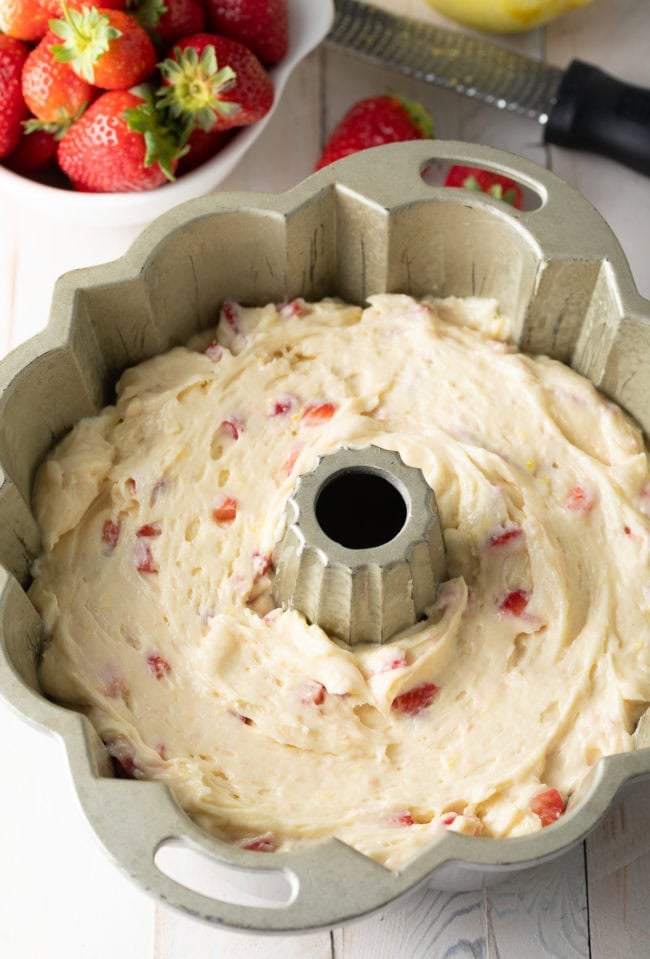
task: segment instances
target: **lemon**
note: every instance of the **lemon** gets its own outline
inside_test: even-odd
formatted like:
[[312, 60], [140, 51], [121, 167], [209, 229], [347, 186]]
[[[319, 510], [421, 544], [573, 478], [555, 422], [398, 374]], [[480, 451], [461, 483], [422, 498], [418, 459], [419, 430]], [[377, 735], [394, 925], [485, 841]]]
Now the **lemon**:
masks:
[[500, 32], [514, 32], [528, 30], [544, 24], [569, 10], [590, 4], [593, 0], [426, 0], [430, 5], [446, 16], [477, 29]]

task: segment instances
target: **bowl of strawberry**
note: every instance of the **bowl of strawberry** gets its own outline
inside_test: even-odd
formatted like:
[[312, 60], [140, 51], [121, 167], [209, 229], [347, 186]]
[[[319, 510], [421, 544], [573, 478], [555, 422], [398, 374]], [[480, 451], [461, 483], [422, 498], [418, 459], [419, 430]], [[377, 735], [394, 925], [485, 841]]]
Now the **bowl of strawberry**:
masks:
[[0, 190], [23, 208], [38, 208], [39, 214], [83, 223], [101, 218], [103, 226], [140, 225], [180, 202], [213, 191], [252, 146], [272, 116], [293, 68], [325, 37], [334, 15], [331, 2], [312, 4], [307, 0], [2, 0], [0, 14]]

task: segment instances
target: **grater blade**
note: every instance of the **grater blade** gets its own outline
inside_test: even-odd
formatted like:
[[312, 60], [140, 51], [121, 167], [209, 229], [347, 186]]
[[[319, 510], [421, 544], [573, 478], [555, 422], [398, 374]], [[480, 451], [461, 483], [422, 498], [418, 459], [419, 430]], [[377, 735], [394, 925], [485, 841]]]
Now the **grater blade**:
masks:
[[348, 51], [353, 51], [365, 59], [394, 69], [406, 75], [474, 98], [498, 107], [535, 119], [544, 124], [554, 103], [564, 71], [516, 53], [492, 43], [457, 32], [436, 27], [410, 18], [394, 15], [356, 0], [335, 0], [335, 17], [333, 26], [326, 39], [326, 44]]

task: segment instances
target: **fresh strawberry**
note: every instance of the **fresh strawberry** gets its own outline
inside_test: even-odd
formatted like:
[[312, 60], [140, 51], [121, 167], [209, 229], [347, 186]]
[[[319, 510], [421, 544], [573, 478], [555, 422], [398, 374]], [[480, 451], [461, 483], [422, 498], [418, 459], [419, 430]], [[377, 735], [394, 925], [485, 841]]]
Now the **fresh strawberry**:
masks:
[[0, 32], [10, 37], [30, 42], [38, 41], [44, 36], [48, 29], [49, 14], [41, 5], [39, 0], [0, 0]]
[[75, 72], [88, 82], [103, 89], [113, 90], [129, 88], [147, 79], [153, 74], [156, 64], [155, 48], [148, 34], [133, 17], [123, 11], [104, 8], [85, 7], [78, 11], [65, 8], [64, 19], [51, 21], [51, 29], [63, 42], [52, 47], [53, 53], [60, 62], [69, 63]]
[[252, 557], [254, 576], [255, 580], [257, 581], [266, 575], [270, 569], [272, 564], [271, 556], [262, 552], [255, 550]]
[[530, 801], [530, 807], [533, 813], [539, 817], [541, 822], [542, 827], [546, 827], [559, 819], [565, 810], [565, 803], [561, 795], [557, 789], [549, 789], [533, 797]]
[[46, 169], [54, 164], [58, 145], [54, 134], [45, 130], [36, 129], [31, 132], [24, 131], [17, 146], [6, 160], [5, 165], [10, 169], [22, 175], [30, 175]]
[[390, 707], [395, 711], [406, 715], [413, 716], [419, 713], [430, 706], [439, 691], [439, 687], [432, 683], [425, 682], [395, 697]]
[[382, 95], [368, 98], [358, 102], [352, 106], [335, 127], [328, 140], [316, 166], [317, 170], [341, 158], [362, 150], [388, 143], [433, 137], [433, 122], [429, 114], [420, 104], [395, 95]]
[[498, 607], [500, 613], [519, 617], [523, 614], [528, 604], [530, 596], [530, 592], [521, 589], [517, 589], [508, 593]]
[[179, 176], [192, 171], [219, 153], [231, 139], [232, 134], [228, 131], [223, 132], [219, 131], [213, 133], [204, 131], [200, 128], [196, 128], [191, 133], [187, 141], [188, 152], [180, 159], [177, 172]]
[[163, 657], [157, 653], [149, 653], [146, 658], [148, 668], [152, 674], [157, 679], [162, 679], [171, 669], [169, 662]]
[[71, 123], [83, 110], [93, 97], [96, 91], [92, 85], [77, 75], [68, 64], [57, 61], [51, 49], [57, 38], [53, 32], [48, 32], [28, 56], [23, 69], [22, 78], [22, 90], [24, 98], [30, 110], [42, 123], [55, 125], [62, 128]]
[[221, 504], [212, 511], [212, 516], [215, 521], [219, 523], [231, 522], [236, 518], [237, 512], [237, 501], [231, 497], [227, 497]]
[[39, 4], [47, 11], [50, 17], [58, 18], [64, 16], [64, 7], [77, 10], [93, 5], [97, 6], [100, 5], [104, 9], [115, 9], [125, 11], [129, 5], [128, 0], [101, 0], [101, 4], [97, 3], [93, 4], [92, 0], [39, 0]]
[[87, 192], [129, 192], [156, 188], [172, 178], [180, 150], [178, 136], [163, 124], [153, 104], [130, 91], [110, 91], [101, 95], [66, 132], [59, 143], [58, 154], [59, 166], [69, 177], [76, 189]]
[[211, 132], [249, 125], [261, 119], [271, 108], [274, 95], [272, 82], [257, 58], [247, 48], [233, 40], [210, 34], [197, 34], [183, 39], [175, 46], [172, 57], [165, 60], [160, 66], [165, 85], [160, 92], [160, 105], [170, 110], [172, 116], [189, 125]]
[[206, 18], [202, 3], [197, 0], [141, 0], [132, 12], [138, 21], [150, 34], [160, 46], [167, 48], [175, 41], [183, 37], [204, 31], [206, 24]]
[[29, 110], [24, 101], [21, 89], [21, 73], [29, 52], [28, 47], [18, 39], [0, 34], [0, 159], [6, 157], [17, 147], [23, 131], [22, 122], [29, 116]]
[[478, 168], [455, 165], [448, 170], [444, 185], [452, 187], [459, 187], [485, 193], [497, 199], [502, 200], [518, 209], [522, 209], [524, 197], [522, 190], [516, 182], [505, 176]]
[[337, 405], [327, 402], [307, 405], [302, 416], [302, 421], [308, 426], [314, 426], [321, 425], [329, 420], [336, 413]]
[[269, 65], [279, 62], [286, 54], [288, 47], [288, 15], [287, 0], [204, 0], [210, 25], [214, 32], [238, 41], [250, 49], [264, 63]]

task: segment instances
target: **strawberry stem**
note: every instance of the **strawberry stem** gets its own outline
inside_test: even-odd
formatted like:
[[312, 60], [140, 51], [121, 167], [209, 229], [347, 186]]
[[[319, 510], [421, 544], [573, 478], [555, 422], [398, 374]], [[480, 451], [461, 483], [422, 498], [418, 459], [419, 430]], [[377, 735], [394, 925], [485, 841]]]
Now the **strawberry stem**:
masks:
[[80, 10], [71, 10], [62, 1], [63, 19], [54, 19], [49, 21], [50, 28], [63, 42], [50, 48], [57, 62], [70, 63], [77, 74], [89, 83], [94, 83], [94, 65], [101, 56], [109, 50], [111, 41], [121, 36], [121, 31], [111, 25], [108, 17], [95, 7], [85, 7]]
[[143, 97], [143, 102], [137, 106], [127, 109], [124, 113], [124, 118], [130, 130], [143, 134], [146, 148], [145, 166], [150, 166], [156, 162], [169, 181], [174, 180], [174, 162], [190, 150], [186, 143], [192, 128], [186, 124], [180, 123], [157, 105], [150, 89], [141, 85], [131, 90], [137, 95]]
[[172, 116], [210, 133], [219, 115], [230, 116], [240, 111], [239, 104], [221, 100], [221, 95], [232, 88], [236, 82], [236, 72], [229, 66], [219, 68], [214, 46], [209, 44], [198, 57], [196, 50], [189, 46], [185, 51], [175, 47], [174, 59], [168, 58], [159, 65], [161, 73], [168, 85], [158, 91], [159, 105], [169, 109]]

